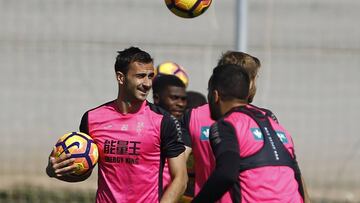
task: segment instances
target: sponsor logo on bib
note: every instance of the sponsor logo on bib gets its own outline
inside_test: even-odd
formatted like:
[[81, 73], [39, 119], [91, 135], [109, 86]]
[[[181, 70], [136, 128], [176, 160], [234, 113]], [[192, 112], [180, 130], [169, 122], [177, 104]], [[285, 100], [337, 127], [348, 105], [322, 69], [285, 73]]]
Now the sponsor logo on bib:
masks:
[[210, 128], [209, 126], [205, 126], [201, 127], [201, 129], [200, 140], [207, 141], [209, 140]]

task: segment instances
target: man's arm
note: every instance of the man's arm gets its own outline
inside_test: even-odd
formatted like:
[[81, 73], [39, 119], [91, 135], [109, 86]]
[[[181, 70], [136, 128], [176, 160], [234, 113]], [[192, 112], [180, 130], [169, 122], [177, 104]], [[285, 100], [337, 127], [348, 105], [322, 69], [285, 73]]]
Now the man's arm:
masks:
[[178, 202], [180, 198], [185, 191], [187, 183], [188, 178], [186, 169], [185, 152], [183, 152], [183, 153], [173, 158], [168, 158], [168, 163], [172, 180], [162, 197], [160, 203], [174, 203]]
[[238, 181], [239, 171], [240, 157], [239, 152], [238, 141], [236, 136], [235, 131], [231, 124], [227, 123], [224, 121], [219, 121], [212, 126], [210, 132], [210, 137], [211, 146], [215, 156], [216, 160], [216, 166], [214, 170], [207, 181], [192, 202], [197, 203], [214, 202], [219, 199]]
[[226, 152], [216, 159], [216, 168], [212, 173], [209, 178], [200, 191], [193, 200], [192, 203], [214, 202], [219, 199], [230, 189], [232, 185], [237, 182], [238, 178], [238, 174], [239, 169], [238, 165], [239, 155], [235, 153], [231, 152]]
[[303, 176], [301, 176], [302, 184], [304, 192], [304, 203], [311, 203], [311, 201], [307, 188], [305, 181]]
[[185, 111], [181, 119], [180, 120], [181, 128], [182, 132], [181, 136], [185, 146], [185, 158], [187, 161], [192, 151], [192, 145], [190, 132], [189, 125], [191, 117], [192, 109], [189, 109]]
[[174, 117], [168, 114], [165, 114], [161, 124], [161, 152], [163, 156], [167, 158], [172, 179], [172, 180], [162, 197], [160, 203], [176, 203], [184, 192], [186, 188], [187, 180], [188, 179], [187, 174], [184, 142], [183, 144], [182, 135], [183, 131], [180, 122]]

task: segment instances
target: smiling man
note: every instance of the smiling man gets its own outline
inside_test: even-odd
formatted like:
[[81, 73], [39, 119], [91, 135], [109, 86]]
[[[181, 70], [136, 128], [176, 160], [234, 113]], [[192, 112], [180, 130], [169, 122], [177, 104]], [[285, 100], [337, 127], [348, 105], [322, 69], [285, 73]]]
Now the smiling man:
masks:
[[[118, 94], [116, 99], [86, 112], [81, 119], [80, 131], [89, 134], [94, 140], [99, 149], [98, 174], [98, 187], [96, 199], [96, 203], [137, 202], [153, 202], [170, 203], [177, 202], [185, 190], [187, 179], [184, 151], [185, 149], [180, 137], [182, 132], [178, 127], [179, 123], [175, 118], [160, 108], [146, 101], [147, 96], [151, 88], [154, 75], [153, 60], [149, 54], [136, 47], [131, 47], [118, 53], [115, 64], [115, 72], [118, 85]], [[76, 167], [74, 160], [67, 156], [57, 157], [50, 155], [46, 171], [49, 176], [68, 182], [76, 182], [84, 180], [90, 176], [91, 171], [81, 176], [76, 176], [72, 173]], [[165, 160], [168, 165], [164, 170]]]

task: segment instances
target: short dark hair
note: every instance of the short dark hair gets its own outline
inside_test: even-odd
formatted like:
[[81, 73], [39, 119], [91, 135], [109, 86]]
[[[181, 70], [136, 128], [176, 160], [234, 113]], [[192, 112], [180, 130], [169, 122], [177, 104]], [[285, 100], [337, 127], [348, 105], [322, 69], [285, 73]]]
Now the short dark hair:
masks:
[[115, 67], [114, 65], [116, 73], [118, 71], [119, 71], [126, 75], [129, 69], [129, 64], [133, 62], [139, 62], [147, 64], [153, 62], [153, 60], [150, 55], [146, 52], [142, 50], [137, 47], [130, 47], [126, 49], [125, 49], [122, 51], [118, 51], [118, 54], [116, 58]]
[[171, 75], [160, 74], [155, 77], [153, 81], [153, 91], [154, 95], [156, 93], [161, 94], [163, 90], [164, 91], [166, 87], [171, 86], [186, 88], [185, 84], [180, 80], [177, 76]]
[[221, 65], [214, 68], [213, 73], [209, 81], [209, 91], [217, 90], [222, 98], [226, 100], [232, 99], [236, 99], [247, 100], [249, 91], [250, 80], [248, 74], [244, 68], [240, 66], [232, 64], [224, 64], [226, 65]]
[[187, 91], [187, 108], [195, 108], [199, 106], [201, 106], [207, 103], [206, 97], [202, 94], [200, 92], [192, 91]]

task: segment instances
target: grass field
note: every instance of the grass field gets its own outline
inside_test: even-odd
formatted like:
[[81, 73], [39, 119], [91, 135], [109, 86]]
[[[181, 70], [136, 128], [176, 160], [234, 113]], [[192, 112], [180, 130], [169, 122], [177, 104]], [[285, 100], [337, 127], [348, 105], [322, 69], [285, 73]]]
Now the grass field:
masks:
[[[40, 176], [33, 175], [23, 176], [12, 174], [0, 174], [0, 203], [79, 203], [95, 203], [96, 184], [97, 177], [95, 172], [87, 181], [80, 183], [68, 183], [49, 178], [43, 174]], [[350, 197], [346, 192], [336, 189], [331, 192], [329, 188], [328, 190], [309, 190], [310, 196], [312, 200], [312, 203], [360, 203], [360, 199], [358, 196]], [[185, 203], [189, 202], [188, 200], [184, 199], [178, 203]]]
[[46, 188], [35, 187], [30, 185], [25, 185], [21, 187], [8, 190], [4, 190], [0, 191], [0, 202], [3, 203], [58, 203], [62, 202], [71, 203], [91, 203], [95, 202], [95, 190], [84, 191], [68, 190], [50, 190]]
[[[69, 203], [95, 203], [95, 190], [87, 190], [89, 191], [64, 189], [56, 191], [52, 190], [48, 188], [35, 187], [30, 185], [24, 185], [24, 186], [8, 190], [0, 189], [0, 203], [64, 203], [62, 202]], [[337, 201], [326, 199], [312, 199], [312, 203], [354, 203], [354, 201]], [[189, 201], [181, 201], [178, 203], [184, 203]]]

